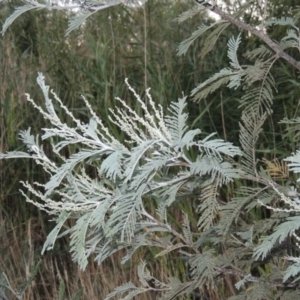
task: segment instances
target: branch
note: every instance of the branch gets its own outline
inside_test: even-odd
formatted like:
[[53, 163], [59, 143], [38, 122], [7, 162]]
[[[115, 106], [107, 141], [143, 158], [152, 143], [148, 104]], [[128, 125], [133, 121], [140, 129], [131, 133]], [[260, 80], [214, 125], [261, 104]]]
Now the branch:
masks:
[[226, 274], [234, 275], [235, 276], [239, 276], [245, 279], [249, 282], [263, 282], [268, 285], [272, 287], [290, 288], [294, 288], [299, 287], [299, 283], [284, 283], [276, 281], [272, 281], [266, 280], [262, 278], [253, 276], [248, 276], [250, 275], [242, 271], [234, 269], [229, 269], [222, 267], [217, 267], [216, 270], [221, 273]]
[[202, 5], [206, 8], [215, 13], [224, 19], [237, 26], [238, 27], [247, 31], [258, 37], [266, 43], [276, 54], [278, 58], [283, 58], [293, 66], [299, 70], [300, 70], [300, 63], [297, 61], [292, 57], [282, 50], [280, 46], [269, 38], [262, 30], [259, 30], [227, 13], [223, 11], [218, 7], [214, 5], [207, 3], [209, 2], [198, 0], [194, 0], [198, 3]]

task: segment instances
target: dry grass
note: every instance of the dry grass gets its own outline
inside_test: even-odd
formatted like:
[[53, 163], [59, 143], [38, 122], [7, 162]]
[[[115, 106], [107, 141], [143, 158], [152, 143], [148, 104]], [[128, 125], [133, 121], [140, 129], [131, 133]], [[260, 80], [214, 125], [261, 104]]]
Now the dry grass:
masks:
[[[67, 240], [60, 240], [54, 250], [49, 252], [42, 256], [40, 254], [42, 244], [45, 239], [40, 218], [32, 218], [28, 220], [22, 220], [21, 210], [19, 215], [15, 215], [16, 219], [9, 224], [7, 220], [2, 214], [1, 219], [0, 256], [0, 270], [4, 271], [10, 284], [11, 289], [16, 292], [20, 290], [24, 285], [28, 284], [22, 296], [21, 300], [37, 299], [74, 299], [75, 295], [81, 296], [77, 299], [104, 299], [106, 295], [113, 291], [114, 288], [128, 281], [131, 281], [139, 285], [137, 274], [137, 266], [141, 260], [146, 260], [152, 262], [149, 266], [150, 270], [160, 279], [166, 281], [171, 274], [183, 277], [185, 272], [184, 264], [177, 259], [177, 262], [169, 257], [154, 259], [155, 253], [151, 252], [147, 249], [142, 249], [136, 253], [131, 262], [121, 266], [120, 261], [126, 252], [116, 253], [99, 266], [91, 259], [89, 265], [85, 271], [80, 270], [76, 264], [72, 262], [71, 257], [68, 251]], [[153, 299], [155, 296], [148, 293], [138, 297], [142, 300]], [[5, 293], [9, 299], [17, 299], [12, 291]], [[63, 294], [63, 298], [59, 298], [59, 293]]]

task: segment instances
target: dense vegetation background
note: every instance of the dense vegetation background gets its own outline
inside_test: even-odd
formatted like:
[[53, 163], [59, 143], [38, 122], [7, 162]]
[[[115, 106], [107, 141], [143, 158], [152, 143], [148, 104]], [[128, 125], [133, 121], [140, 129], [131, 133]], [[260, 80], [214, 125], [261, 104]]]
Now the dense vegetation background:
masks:
[[[65, 12], [51, 11], [38, 11], [26, 13], [16, 20], [0, 41], [1, 64], [0, 73], [0, 152], [22, 149], [18, 136], [19, 130], [31, 127], [33, 132], [38, 132], [45, 122], [25, 100], [24, 93], [29, 93], [38, 103], [43, 101], [41, 92], [36, 87], [37, 72], [43, 72], [49, 84], [76, 116], [88, 122], [87, 110], [80, 100], [80, 94], [85, 95], [99, 115], [109, 124], [107, 117], [109, 108], [114, 107], [116, 96], [126, 100], [130, 106], [132, 101], [123, 79], [128, 78], [133, 87], [143, 95], [145, 88], [151, 87], [152, 98], [164, 107], [183, 94], [189, 95], [192, 89], [228, 63], [226, 48], [229, 37], [239, 34], [239, 29], [233, 26], [220, 37], [214, 50], [200, 60], [199, 51], [204, 45], [199, 38], [185, 56], [178, 57], [176, 53], [179, 43], [186, 38], [203, 22], [211, 22], [209, 15], [198, 16], [178, 25], [174, 20], [178, 15], [193, 5], [195, 1], [169, 1], [149, 0], [144, 7], [133, 9], [124, 6], [114, 7], [96, 14], [87, 20], [86, 24], [65, 38], [64, 33], [69, 19]], [[143, 258], [151, 262], [152, 272], [162, 278], [177, 276], [184, 281], [187, 277], [184, 261], [177, 257], [154, 258], [156, 251], [147, 249], [137, 252], [131, 264], [119, 265], [121, 254], [117, 254], [98, 267], [92, 260], [84, 273], [72, 263], [66, 242], [62, 238], [53, 251], [40, 255], [43, 243], [52, 226], [49, 216], [26, 203], [19, 193], [20, 180], [34, 181], [44, 176], [40, 168], [30, 161], [13, 161], [0, 161], [0, 270], [5, 272], [13, 290], [24, 289], [23, 299], [102, 299], [115, 287], [129, 280], [136, 281], [136, 268], [131, 268]], [[299, 103], [299, 85], [294, 84], [298, 79], [295, 70], [280, 60], [275, 67], [279, 93], [275, 95], [272, 118], [268, 119], [258, 145], [262, 165], [262, 158], [269, 160], [285, 157], [295, 150], [294, 140], [290, 135], [283, 136], [285, 128], [277, 122], [284, 117], [290, 118], [297, 115]], [[201, 128], [205, 133], [217, 132], [219, 136], [237, 145], [240, 114], [239, 100], [243, 94], [242, 90], [231, 90], [223, 88], [197, 104], [189, 97], [188, 107], [192, 128]], [[236, 277], [228, 275], [222, 290], [208, 290], [201, 299], [224, 299], [237, 293], [234, 285]], [[267, 12], [268, 16], [288, 15], [291, 8], [295, 8], [295, 1], [273, 1]], [[240, 53], [245, 53], [259, 43], [256, 38], [243, 33]], [[15, 4], [1, 4], [0, 20], [1, 24], [14, 9]], [[244, 20], [259, 25], [259, 4], [257, 10], [243, 15]], [[183, 208], [197, 225], [197, 218], [190, 202], [186, 201]], [[269, 211], [263, 209], [253, 211], [253, 219], [268, 218]], [[233, 196], [230, 186], [220, 194], [225, 203]], [[274, 40], [283, 34], [278, 29], [269, 33]], [[152, 294], [143, 294], [138, 299], [154, 299]], [[176, 220], [177, 214], [175, 209], [170, 216]], [[6, 295], [10, 299], [16, 296], [8, 291]], [[234, 6], [228, 5], [227, 10], [234, 10]], [[122, 133], [115, 132], [122, 141]], [[293, 53], [296, 59], [298, 54]]]

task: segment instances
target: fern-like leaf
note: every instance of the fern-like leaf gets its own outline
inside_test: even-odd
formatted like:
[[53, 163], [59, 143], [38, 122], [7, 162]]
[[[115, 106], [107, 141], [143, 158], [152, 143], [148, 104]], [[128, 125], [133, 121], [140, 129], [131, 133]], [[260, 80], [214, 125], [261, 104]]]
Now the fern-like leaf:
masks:
[[196, 101], [200, 101], [200, 100], [205, 98], [210, 94], [218, 89], [223, 85], [228, 83], [231, 80], [232, 76], [237, 75], [239, 71], [232, 71], [231, 69], [227, 68], [223, 68], [220, 72], [216, 73], [210, 78], [205, 81], [192, 90], [191, 95], [194, 96], [193, 100]]
[[214, 285], [214, 279], [217, 273], [216, 268], [217, 267], [216, 262], [217, 262], [215, 257], [214, 256], [215, 252], [211, 249], [206, 249], [202, 254], [198, 254], [194, 256], [189, 260], [189, 264], [191, 269], [191, 274], [195, 281], [195, 286], [200, 288], [206, 286], [211, 289]]
[[220, 31], [224, 30], [224, 23], [227, 23], [226, 26], [228, 23], [228, 22], [221, 20], [217, 22], [216, 22], [209, 26], [202, 24], [197, 30], [192, 33], [191, 37], [190, 37], [182, 42], [180, 44], [178, 48], [177, 54], [178, 56], [186, 54], [186, 53], [193, 42], [209, 30], [215, 27], [215, 26], [220, 27], [222, 27], [220, 29], [218, 28]]
[[2, 26], [2, 35], [4, 35], [4, 34], [8, 28], [18, 17], [24, 13], [34, 9], [42, 8], [46, 7], [45, 5], [41, 4], [36, 1], [30, 1], [32, 2], [19, 7], [7, 18]]
[[[286, 257], [284, 258], [292, 261], [296, 261], [295, 263], [288, 267], [285, 271], [284, 277], [283, 278], [283, 282], [285, 282], [291, 277], [296, 277], [300, 272], [300, 262], [298, 258], [288, 257]], [[300, 277], [298, 276], [293, 282], [299, 281]]]
[[289, 172], [288, 165], [283, 161], [280, 162], [278, 159], [274, 159], [273, 161], [270, 161], [264, 158], [263, 157], [263, 162], [265, 163], [267, 167], [266, 170], [270, 175], [273, 178], [279, 179], [288, 178], [289, 176]]
[[273, 54], [266, 46], [262, 45], [261, 46], [245, 53], [244, 56], [245, 57], [252, 60], [256, 59], [260, 60], [266, 58], [268, 58]]
[[92, 213], [86, 213], [77, 220], [75, 225], [72, 228], [71, 233], [71, 240], [70, 245], [71, 247], [70, 252], [71, 250], [73, 260], [77, 262], [83, 271], [86, 267], [88, 263], [85, 249], [86, 241], [86, 237], [89, 227], [90, 223], [89, 221], [91, 214]]
[[199, 230], [205, 230], [212, 226], [215, 218], [219, 210], [218, 198], [218, 194], [217, 189], [220, 183], [218, 179], [218, 177], [213, 180], [209, 180], [202, 185], [202, 189], [201, 194], [199, 201], [200, 201], [200, 205], [197, 208], [200, 218], [199, 216], [198, 224]]
[[235, 178], [239, 178], [240, 174], [240, 170], [233, 168], [233, 166], [228, 162], [221, 162], [220, 164], [219, 160], [214, 157], [204, 155], [206, 156], [198, 156], [196, 162], [194, 162], [191, 166], [191, 170], [192, 174], [196, 174], [202, 177], [202, 176], [209, 175], [213, 180], [217, 177], [219, 176], [220, 181], [218, 185], [226, 184], [231, 181]]
[[242, 166], [244, 171], [249, 174], [254, 175], [256, 174], [256, 144], [258, 140], [260, 132], [262, 131], [262, 126], [267, 118], [266, 114], [259, 116], [254, 110], [250, 113], [246, 113], [242, 115], [242, 121], [240, 124], [240, 138], [241, 146], [244, 151], [244, 154], [242, 158]]
[[265, 26], [277, 25], [286, 26], [291, 26], [296, 27], [297, 20], [291, 17], [283, 17], [279, 18], [272, 18], [265, 21]]
[[166, 116], [165, 121], [168, 129], [171, 135], [173, 142], [173, 144], [176, 148], [176, 146], [181, 144], [181, 140], [188, 128], [186, 125], [188, 114], [183, 112], [186, 106], [186, 97], [179, 99], [177, 103], [173, 103], [169, 106], [169, 110], [172, 114], [168, 116]]
[[175, 299], [182, 295], [186, 294], [190, 294], [188, 293], [191, 292], [191, 286], [193, 282], [181, 282], [178, 278], [172, 277], [168, 280], [170, 281], [167, 285], [169, 289], [164, 292], [158, 300], [170, 300]]
[[116, 288], [113, 292], [106, 296], [105, 300], [108, 300], [114, 298], [118, 295], [121, 295], [125, 293], [131, 293], [132, 298], [131, 296], [130, 298], [126, 297], [121, 299], [131, 299], [135, 296], [144, 291], [142, 291], [131, 282], [128, 282]]
[[200, 57], [198, 58], [202, 59], [213, 49], [220, 36], [230, 24], [230, 23], [223, 20], [218, 22], [220, 23], [204, 38], [202, 47], [200, 50]]
[[43, 246], [42, 253], [43, 254], [46, 250], [50, 250], [53, 249], [55, 242], [62, 227], [71, 214], [67, 212], [62, 212], [55, 222], [57, 223], [56, 225], [48, 235], [46, 240]]
[[[300, 151], [298, 150], [291, 156], [287, 157], [287, 158], [283, 160], [288, 162], [288, 164], [289, 170], [294, 172], [295, 173], [300, 173]], [[300, 179], [299, 179], [296, 181], [300, 181]]]
[[245, 187], [241, 187], [237, 192], [237, 197], [232, 199], [225, 205], [220, 207], [219, 211], [220, 215], [220, 221], [217, 226], [217, 230], [220, 234], [224, 235], [229, 232], [231, 225], [236, 223], [240, 215], [244, 210], [248, 203], [254, 202], [260, 194], [262, 188], [258, 188], [252, 187], [251, 188]]
[[276, 242], [281, 243], [296, 230], [300, 228], [300, 218], [299, 216], [295, 216], [293, 217], [289, 217], [286, 222], [282, 223], [276, 228], [275, 227], [275, 232], [268, 236], [262, 238], [262, 244], [257, 247], [256, 248], [254, 254], [255, 259], [260, 259], [258, 258], [264, 259], [268, 253], [274, 246]]
[[241, 35], [239, 34], [237, 38], [231, 37], [229, 41], [228, 42], [228, 56], [230, 60], [230, 66], [234, 69], [241, 69], [241, 67], [238, 61], [237, 55], [237, 51], [240, 43], [241, 41]]
[[175, 19], [178, 23], [182, 23], [187, 20], [197, 15], [202, 11], [205, 9], [197, 4], [196, 6], [194, 6], [190, 9], [182, 13], [177, 17]]

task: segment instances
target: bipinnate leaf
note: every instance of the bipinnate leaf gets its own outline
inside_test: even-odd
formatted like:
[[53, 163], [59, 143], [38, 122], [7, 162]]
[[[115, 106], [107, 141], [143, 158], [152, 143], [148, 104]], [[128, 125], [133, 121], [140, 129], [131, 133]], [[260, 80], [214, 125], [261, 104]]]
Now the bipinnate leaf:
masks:
[[66, 211], [65, 211], [60, 214], [56, 221], [56, 225], [48, 235], [46, 240], [43, 246], [42, 250], [42, 254], [47, 250], [52, 250], [57, 239], [59, 233], [62, 227], [71, 214]]
[[262, 240], [261, 244], [255, 249], [254, 254], [255, 259], [260, 259], [258, 258], [264, 259], [272, 248], [273, 248], [276, 242], [280, 244], [289, 236], [291, 236], [294, 232], [300, 228], [300, 217], [298, 216], [295, 216], [287, 218], [287, 220], [276, 227], [274, 232], [270, 235], [263, 237]]
[[[19, 7], [15, 9], [15, 11], [7, 18], [2, 26], [2, 30], [1, 32], [3, 36], [4, 34], [10, 25], [21, 15], [26, 12], [30, 10], [39, 8], [39, 3], [36, 1], [32, 1], [32, 3], [29, 3]], [[43, 6], [44, 8], [44, 5], [40, 5]]]

